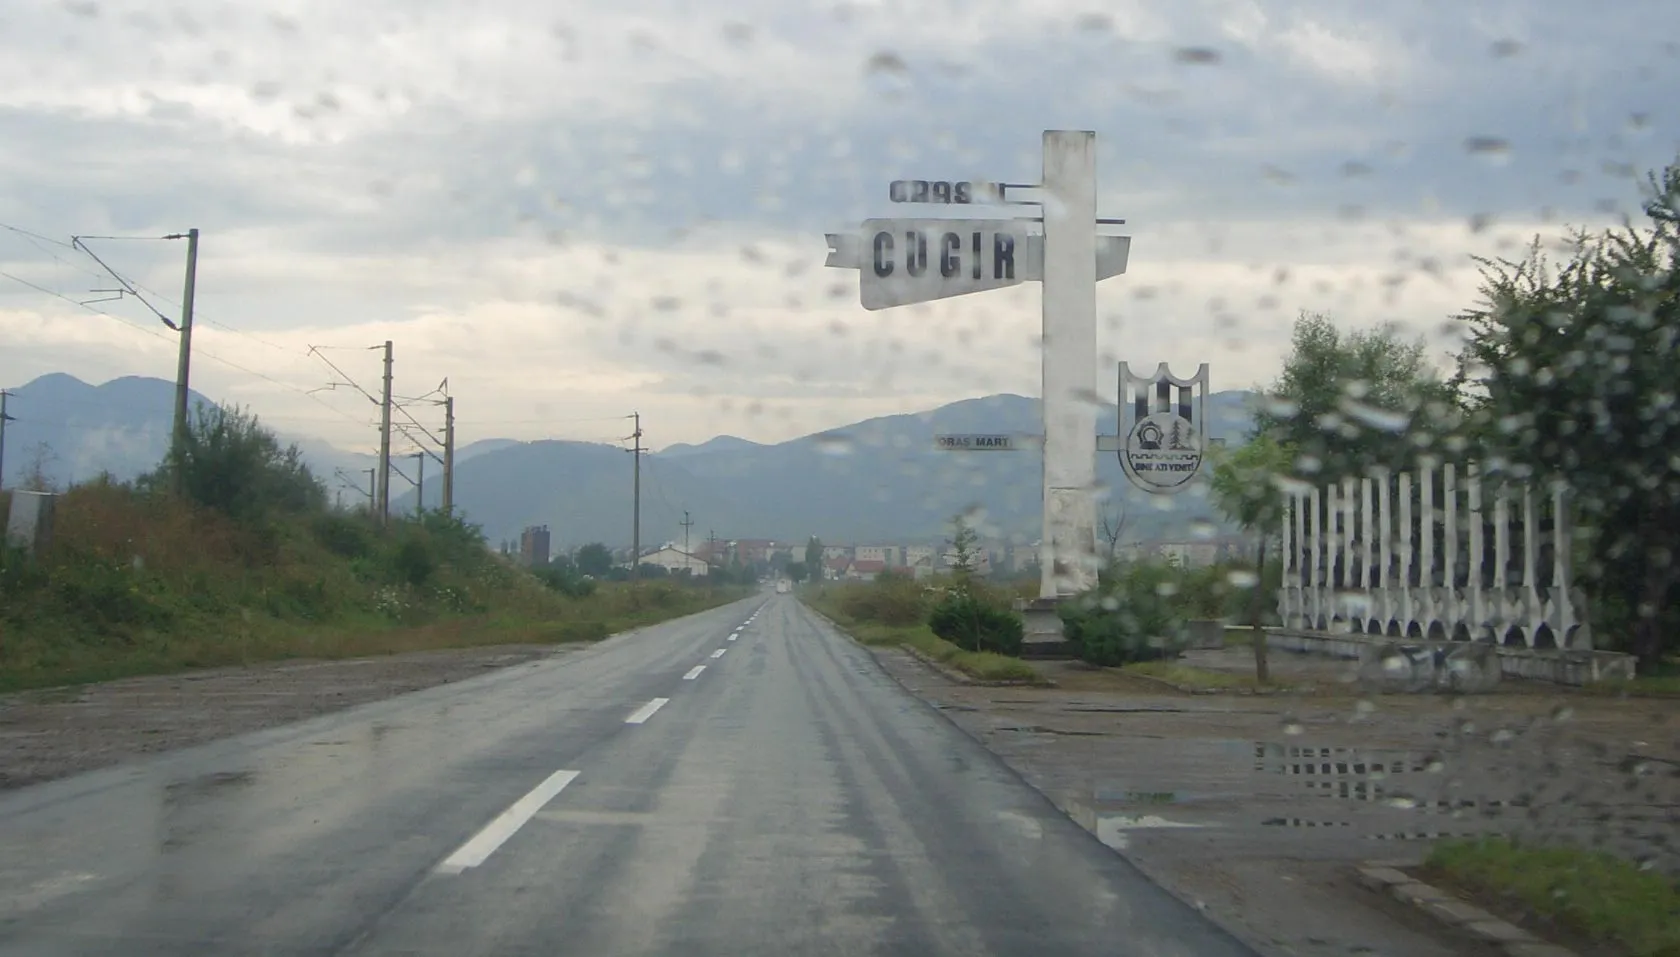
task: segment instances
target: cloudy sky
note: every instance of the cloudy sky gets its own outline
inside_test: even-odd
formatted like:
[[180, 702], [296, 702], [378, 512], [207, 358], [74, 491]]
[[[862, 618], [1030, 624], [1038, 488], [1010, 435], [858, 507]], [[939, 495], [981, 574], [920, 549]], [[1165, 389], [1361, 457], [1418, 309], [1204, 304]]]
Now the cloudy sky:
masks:
[[[1078, 0], [799, 0], [544, 2], [533, 0], [290, 0], [275, 2], [0, 0], [0, 225], [0, 264], [0, 385], [59, 370], [95, 382], [129, 374], [174, 378], [175, 339], [145, 305], [132, 299], [77, 305], [114, 284], [88, 255], [65, 246], [72, 235], [147, 237], [201, 228], [194, 387], [247, 405], [281, 429], [361, 449], [374, 443], [372, 405], [347, 388], [311, 392], [339, 378], [309, 347], [372, 390], [379, 376], [377, 342], [394, 341], [398, 394], [420, 396], [448, 378], [463, 438], [615, 438], [638, 409], [653, 447], [727, 432], [765, 441], [988, 392], [1038, 393], [1038, 291], [1035, 284], [889, 312], [861, 309], [856, 272], [824, 268], [824, 233], [912, 209], [887, 202], [892, 178], [1037, 181], [1042, 129], [1097, 130], [1103, 215], [1129, 220], [1131, 270], [1099, 288], [1100, 381], [1113, 390], [1113, 362], [1211, 364], [1216, 390], [1271, 381], [1299, 309], [1325, 309], [1347, 327], [1397, 320], [1447, 350], [1443, 321], [1475, 296], [1474, 255], [1510, 254], [1534, 235], [1611, 222], [1638, 205], [1638, 178], [1680, 152], [1680, 18], [1669, 0], [1470, 0], [1402, 3]], [[102, 238], [87, 244], [167, 315], [179, 308], [184, 242]]]

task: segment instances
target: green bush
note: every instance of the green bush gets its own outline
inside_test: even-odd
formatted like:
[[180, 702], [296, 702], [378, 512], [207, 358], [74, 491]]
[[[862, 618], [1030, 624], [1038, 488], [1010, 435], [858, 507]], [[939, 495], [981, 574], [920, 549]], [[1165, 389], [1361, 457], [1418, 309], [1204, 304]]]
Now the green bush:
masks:
[[971, 592], [953, 591], [941, 598], [929, 612], [928, 625], [935, 635], [966, 651], [983, 651], [1018, 657], [1022, 646], [1024, 630], [1022, 619], [1013, 611], [986, 597]]
[[925, 621], [928, 610], [928, 597], [925, 589], [908, 576], [883, 574], [874, 581], [844, 586], [838, 602], [840, 613], [852, 620], [898, 626], [916, 625]]
[[1185, 647], [1185, 614], [1179, 596], [1179, 570], [1166, 564], [1132, 563], [1104, 576], [1097, 589], [1063, 603], [1058, 611], [1064, 623], [1064, 634], [1083, 659], [1103, 667], [1176, 656]]
[[412, 585], [419, 586], [425, 584], [437, 570], [437, 562], [425, 540], [415, 537], [402, 541], [398, 546], [392, 558], [392, 567], [402, 582]]
[[316, 540], [330, 552], [345, 558], [358, 558], [369, 554], [373, 546], [372, 530], [367, 521], [353, 516], [335, 512], [326, 512], [316, 517], [312, 524], [311, 531]]
[[261, 426], [257, 417], [235, 406], [197, 406], [192, 413], [181, 447], [173, 452], [157, 470], [139, 480], [143, 489], [163, 490], [178, 484], [185, 496], [193, 502], [238, 519], [252, 519], [276, 513], [294, 514], [325, 509], [326, 492], [303, 461], [296, 445], [282, 447], [275, 435]]
[[598, 586], [594, 579], [580, 574], [569, 564], [558, 566], [554, 565], [533, 571], [537, 578], [548, 588], [571, 598], [586, 598], [594, 594]]

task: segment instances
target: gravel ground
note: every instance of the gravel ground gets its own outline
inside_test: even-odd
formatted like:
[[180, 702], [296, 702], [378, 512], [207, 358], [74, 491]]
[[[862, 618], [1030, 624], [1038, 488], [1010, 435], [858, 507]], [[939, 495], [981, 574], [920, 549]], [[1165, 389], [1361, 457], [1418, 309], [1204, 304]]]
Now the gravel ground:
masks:
[[67, 688], [0, 695], [0, 789], [17, 787], [115, 764], [132, 758], [297, 721], [348, 707], [470, 677], [491, 668], [500, 668], [568, 652], [568, 646], [512, 645], [407, 653], [374, 658], [327, 661], [296, 661], [127, 679]]
[[[1151, 681], [1071, 663], [1045, 663], [1054, 689], [957, 685], [901, 652], [876, 650], [892, 675], [989, 747], [1072, 817], [1157, 880], [1269, 955], [1379, 954], [1394, 957], [1437, 957], [1494, 952], [1358, 885], [1352, 868], [1373, 858], [1417, 864], [1437, 837], [1495, 832], [1570, 837], [1680, 872], [1672, 836], [1680, 830], [1680, 725], [1670, 701], [1618, 700], [1514, 683], [1498, 694], [1474, 697], [1407, 695], [1362, 696], [1342, 679], [1346, 665], [1328, 660], [1276, 655], [1280, 679], [1321, 689], [1311, 694], [1183, 695]], [[1235, 670], [1250, 659], [1246, 650], [1201, 653], [1185, 664]]]

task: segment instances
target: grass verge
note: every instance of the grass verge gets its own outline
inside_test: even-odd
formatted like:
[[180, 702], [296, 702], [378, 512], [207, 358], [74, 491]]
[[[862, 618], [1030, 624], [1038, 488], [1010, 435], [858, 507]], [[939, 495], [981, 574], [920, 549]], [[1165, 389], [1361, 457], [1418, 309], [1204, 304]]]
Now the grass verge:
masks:
[[1432, 851], [1425, 865], [1431, 876], [1489, 902], [1501, 902], [1581, 937], [1597, 941], [1615, 941], [1635, 957], [1680, 957], [1680, 885], [1660, 874], [1642, 871], [1632, 863], [1604, 853], [1565, 847], [1529, 847], [1501, 838], [1439, 843]]
[[1038, 670], [1022, 660], [994, 653], [966, 651], [936, 636], [925, 624], [909, 625], [892, 625], [852, 619], [842, 614], [832, 601], [824, 601], [822, 596], [808, 592], [800, 596], [866, 646], [909, 647], [933, 660], [952, 668], [976, 680], [992, 682], [1015, 682], [1044, 685], [1049, 683]]
[[1158, 660], [1126, 664], [1120, 670], [1125, 673], [1157, 679], [1187, 690], [1208, 691], [1220, 691], [1254, 689], [1259, 687], [1253, 676], [1236, 674], [1192, 667], [1168, 661]]
[[299, 622], [245, 614], [229, 620], [199, 622], [183, 631], [140, 633], [121, 645], [72, 641], [45, 650], [32, 640], [14, 645], [6, 667], [0, 670], [0, 693], [89, 683], [137, 676], [296, 659], [331, 660], [507, 644], [558, 644], [596, 641], [623, 631], [689, 615], [747, 597], [751, 589], [686, 590], [671, 593], [658, 604], [634, 604], [627, 584], [612, 584], [585, 598], [548, 600], [543, 608], [460, 615], [417, 625], [398, 624], [378, 614], [351, 615], [330, 623]]

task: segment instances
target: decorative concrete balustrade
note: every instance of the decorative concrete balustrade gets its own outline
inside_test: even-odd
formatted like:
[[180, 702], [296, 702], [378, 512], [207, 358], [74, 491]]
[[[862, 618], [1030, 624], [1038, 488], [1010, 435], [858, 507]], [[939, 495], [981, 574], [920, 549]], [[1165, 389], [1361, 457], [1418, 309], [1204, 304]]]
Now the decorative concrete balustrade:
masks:
[[1278, 603], [1285, 631], [1349, 633], [1426, 641], [1474, 641], [1516, 649], [1590, 651], [1593, 645], [1581, 597], [1571, 581], [1571, 534], [1567, 491], [1561, 486], [1538, 488], [1482, 477], [1475, 466], [1444, 465], [1372, 478], [1354, 479], [1289, 495], [1282, 532], [1285, 569]]

